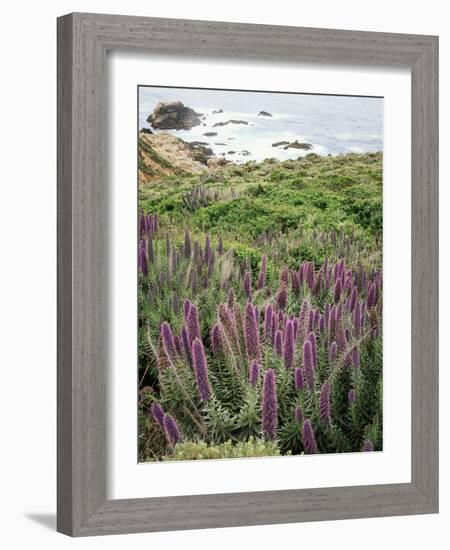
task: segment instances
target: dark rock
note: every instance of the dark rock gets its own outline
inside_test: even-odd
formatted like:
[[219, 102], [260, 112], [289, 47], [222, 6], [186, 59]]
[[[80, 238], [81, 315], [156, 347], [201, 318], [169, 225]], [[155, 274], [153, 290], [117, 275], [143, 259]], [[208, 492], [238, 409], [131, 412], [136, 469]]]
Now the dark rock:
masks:
[[289, 143], [289, 144], [284, 146], [283, 149], [286, 150], [290, 148], [305, 150], [309, 150], [312, 149], [313, 145], [308, 143], [301, 143], [296, 140], [293, 142]]
[[228, 154], [231, 155], [235, 154], [237, 152], [233, 151], [228, 151]]
[[237, 124], [248, 125], [248, 122], [243, 120], [229, 119], [231, 120], [229, 120], [225, 122], [219, 122], [214, 124], [213, 127], [218, 127], [225, 126], [229, 124]]
[[200, 124], [200, 118], [201, 114], [197, 113], [191, 108], [187, 107], [180, 101], [174, 101], [172, 102], [161, 102], [157, 104], [152, 114], [148, 116], [147, 120], [154, 128], [163, 129], [189, 130], [189, 129]]
[[209, 137], [213, 137], [218, 135], [217, 132], [207, 132], [203, 134], [204, 136]]
[[280, 142], [276, 142], [272, 144], [272, 147], [277, 147], [282, 146], [289, 145], [290, 142], [286, 141], [278, 141]]
[[192, 141], [190, 142], [186, 142], [190, 145], [194, 147], [203, 146], [207, 146], [208, 144], [208, 142], [198, 141]]
[[219, 109], [217, 110], [213, 110], [212, 113], [215, 114], [219, 114], [223, 113], [223, 109]]
[[219, 142], [214, 144], [216, 146], [225, 146], [228, 144]]
[[149, 134], [153, 134], [152, 130], [148, 128], [142, 127], [144, 128], [141, 128], [140, 132], [142, 133]]
[[258, 113], [258, 116], [270, 117], [274, 116], [272, 114], [266, 111], [263, 110]]
[[192, 141], [194, 142], [185, 142], [191, 151], [192, 157], [194, 160], [203, 164], [207, 165], [208, 159], [213, 156], [213, 151], [211, 148], [207, 147], [203, 144], [205, 142]]
[[246, 150], [244, 150], [239, 153], [243, 156], [247, 156], [251, 155], [250, 151]]

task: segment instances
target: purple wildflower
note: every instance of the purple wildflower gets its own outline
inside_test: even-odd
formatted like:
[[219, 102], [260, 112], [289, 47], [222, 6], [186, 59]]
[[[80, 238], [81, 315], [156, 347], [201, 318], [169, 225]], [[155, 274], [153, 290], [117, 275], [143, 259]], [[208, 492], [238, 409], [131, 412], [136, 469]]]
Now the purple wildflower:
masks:
[[277, 401], [276, 386], [275, 371], [270, 367], [266, 372], [264, 376], [262, 403], [262, 430], [266, 439], [272, 440], [276, 437], [278, 406]]
[[145, 277], [148, 275], [148, 265], [147, 260], [146, 253], [144, 248], [140, 248], [139, 255], [139, 263], [140, 269]]
[[184, 241], [184, 255], [186, 259], [190, 258], [192, 251], [192, 244], [190, 235], [188, 230], [186, 228], [185, 232]]
[[300, 405], [298, 405], [295, 407], [294, 414], [294, 418], [296, 422], [300, 424], [303, 420], [303, 413], [302, 409]]
[[304, 387], [303, 369], [299, 367], [296, 367], [294, 373], [294, 377], [295, 389], [298, 390], [302, 390]]
[[183, 324], [182, 330], [181, 328], [180, 338], [183, 350], [189, 362], [190, 364], [191, 362], [191, 352], [189, 339], [188, 332], [185, 326]]
[[268, 304], [265, 309], [264, 318], [264, 338], [268, 341], [272, 340], [271, 339], [272, 322], [273, 314], [273, 308], [272, 304]]
[[221, 326], [219, 323], [215, 323], [217, 324], [214, 324], [211, 330], [211, 350], [214, 355], [218, 355], [222, 349], [222, 331]]
[[255, 360], [251, 362], [249, 372], [249, 379], [250, 385], [254, 387], [257, 383], [259, 379], [261, 369], [261, 365], [256, 361]]
[[267, 262], [267, 256], [264, 254], [262, 257], [261, 262], [261, 266], [258, 278], [257, 285], [257, 290], [260, 290], [264, 288], [266, 282]]
[[208, 401], [212, 395], [212, 390], [209, 382], [206, 358], [203, 345], [200, 339], [197, 336], [192, 343], [192, 355], [194, 372], [199, 396], [201, 401]]
[[188, 320], [189, 312], [191, 305], [191, 303], [189, 299], [185, 299], [183, 303], [184, 320], [186, 321]]
[[197, 308], [195, 304], [191, 303], [187, 320], [187, 328], [190, 342], [192, 343], [195, 339], [201, 337], [200, 326], [198, 316], [198, 312]]
[[282, 284], [281, 288], [278, 291], [275, 297], [276, 302], [279, 309], [283, 311], [286, 308], [288, 295], [288, 290], [287, 285], [283, 284]]
[[356, 345], [352, 348], [351, 353], [351, 362], [354, 368], [359, 368], [360, 366], [360, 357], [359, 350], [357, 345]]
[[247, 353], [249, 360], [253, 359], [258, 360], [260, 359], [260, 349], [259, 332], [258, 327], [256, 321], [254, 308], [252, 304], [248, 302], [245, 309], [245, 315], [244, 332], [245, 342]]
[[313, 363], [312, 346], [310, 341], [306, 340], [303, 346], [303, 352], [302, 361], [304, 373], [309, 390], [311, 391], [314, 389], [315, 381], [315, 372]]
[[337, 304], [339, 303], [341, 297], [342, 291], [342, 283], [341, 279], [337, 279], [337, 280], [334, 287], [334, 303]]
[[292, 287], [293, 291], [297, 296], [300, 292], [300, 280], [298, 272], [293, 272], [291, 277], [292, 279]]
[[367, 303], [367, 308], [369, 309], [375, 306], [376, 304], [376, 285], [373, 283], [369, 283], [369, 285], [366, 303]]
[[308, 337], [308, 339], [311, 343], [312, 352], [313, 362], [314, 369], [317, 369], [317, 344], [316, 337], [314, 332], [309, 332]]
[[364, 442], [362, 449], [362, 452], [373, 452], [374, 448], [372, 441], [370, 439], [366, 439]]
[[243, 289], [248, 299], [249, 298], [250, 298], [252, 293], [252, 289], [251, 276], [249, 272], [250, 271], [246, 271], [244, 276], [243, 285]]
[[320, 393], [319, 401], [320, 411], [320, 418], [321, 422], [325, 427], [329, 427], [331, 423], [331, 416], [330, 393], [330, 383], [327, 379], [322, 386]]
[[304, 450], [306, 454], [314, 454], [318, 453], [317, 443], [316, 442], [313, 428], [311, 423], [309, 419], [305, 419], [303, 423], [302, 434], [302, 439]]
[[356, 398], [356, 394], [354, 389], [350, 389], [348, 393], [348, 402], [351, 404], [355, 402]]
[[275, 351], [278, 356], [282, 358], [282, 349], [283, 345], [282, 338], [282, 331], [278, 328], [275, 333], [274, 344]]
[[180, 434], [178, 426], [175, 419], [171, 415], [167, 414], [164, 417], [164, 429], [166, 437], [170, 445], [173, 447], [180, 441]]
[[168, 322], [163, 322], [161, 326], [161, 333], [164, 350], [171, 361], [175, 360], [176, 354], [176, 348], [174, 338], [171, 327]]
[[358, 298], [358, 288], [355, 286], [354, 286], [351, 293], [349, 301], [349, 311], [352, 312], [353, 312], [357, 302], [359, 301]]
[[165, 413], [164, 413], [163, 409], [159, 403], [155, 402], [151, 404], [151, 413], [153, 418], [162, 429], [164, 429], [164, 417]]
[[149, 261], [153, 263], [154, 261], [154, 256], [153, 239], [151, 234], [148, 235], [147, 248], [147, 252]]
[[361, 335], [362, 323], [361, 304], [359, 300], [357, 300], [354, 308], [353, 315], [353, 325], [355, 333], [355, 334], [358, 338]]
[[294, 337], [294, 324], [292, 320], [288, 320], [286, 324], [284, 342], [284, 348], [283, 352], [284, 364], [287, 369], [292, 368], [294, 359], [294, 350], [295, 346]]
[[289, 269], [286, 265], [282, 270], [280, 276], [280, 282], [283, 284], [287, 286], [289, 283]]

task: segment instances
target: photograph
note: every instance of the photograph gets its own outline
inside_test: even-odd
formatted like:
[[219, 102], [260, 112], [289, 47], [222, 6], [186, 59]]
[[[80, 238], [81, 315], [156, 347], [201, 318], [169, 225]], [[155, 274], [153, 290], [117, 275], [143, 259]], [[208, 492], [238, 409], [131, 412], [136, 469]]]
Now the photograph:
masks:
[[137, 401], [138, 429], [138, 462], [180, 461], [383, 451], [383, 177], [384, 97], [349, 96], [273, 91], [208, 89], [139, 85], [137, 121], [138, 225], [137, 230], [138, 330]]

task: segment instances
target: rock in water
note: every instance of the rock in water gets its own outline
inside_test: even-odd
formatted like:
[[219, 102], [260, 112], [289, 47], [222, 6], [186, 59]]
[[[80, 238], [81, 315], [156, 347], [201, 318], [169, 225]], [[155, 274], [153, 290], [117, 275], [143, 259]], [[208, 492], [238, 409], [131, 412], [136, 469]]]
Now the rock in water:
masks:
[[293, 141], [295, 142], [288, 143], [290, 144], [284, 146], [284, 148], [285, 150], [291, 148], [305, 150], [309, 150], [313, 148], [312, 144], [308, 143], [301, 143], [297, 140]]
[[270, 117], [274, 116], [272, 114], [268, 112], [263, 110], [258, 113], [258, 116]]
[[147, 120], [154, 128], [161, 129], [165, 129], [188, 130], [200, 124], [200, 114], [195, 112], [192, 108], [186, 107], [181, 101], [175, 101], [171, 102], [161, 102], [157, 104], [152, 114], [148, 116]]

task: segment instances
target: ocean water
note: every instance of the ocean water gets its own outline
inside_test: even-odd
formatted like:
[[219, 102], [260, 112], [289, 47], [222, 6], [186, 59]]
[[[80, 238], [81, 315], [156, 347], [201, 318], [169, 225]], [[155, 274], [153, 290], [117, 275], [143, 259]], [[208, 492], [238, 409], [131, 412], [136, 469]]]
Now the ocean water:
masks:
[[[185, 141], [204, 141], [215, 153], [235, 162], [258, 161], [268, 158], [283, 160], [295, 158], [314, 152], [323, 155], [334, 155], [352, 152], [374, 152], [383, 150], [383, 98], [276, 93], [152, 87], [139, 87], [139, 128], [152, 126], [145, 120], [159, 101], [180, 101], [206, 116], [201, 125], [186, 131], [167, 130]], [[314, 147], [308, 151], [271, 146], [277, 141], [295, 141], [311, 143]], [[212, 127], [216, 122], [224, 122], [230, 119], [246, 120], [248, 126], [231, 124], [221, 127]], [[272, 117], [257, 116], [261, 110], [271, 112]], [[208, 132], [216, 132], [218, 136], [210, 137], [203, 136]], [[220, 114], [212, 114], [219, 109], [224, 111]], [[243, 155], [244, 150], [250, 154]]]

